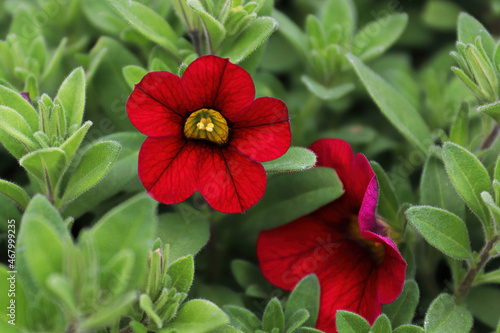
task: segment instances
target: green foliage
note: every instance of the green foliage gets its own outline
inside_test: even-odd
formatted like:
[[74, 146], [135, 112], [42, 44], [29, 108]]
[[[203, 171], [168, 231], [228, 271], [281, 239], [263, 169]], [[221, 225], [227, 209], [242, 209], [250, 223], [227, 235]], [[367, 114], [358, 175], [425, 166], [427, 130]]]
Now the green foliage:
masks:
[[410, 324], [414, 316], [415, 311], [419, 302], [419, 288], [417, 284], [414, 280], [407, 280], [404, 285], [402, 292], [396, 300], [390, 304], [384, 306], [383, 311], [389, 318], [391, 322], [393, 327], [399, 327], [405, 324]]
[[284, 155], [277, 159], [272, 161], [262, 163], [267, 174], [276, 173], [281, 173], [288, 172], [301, 171], [313, 167], [316, 163], [316, 155], [311, 151], [307, 149], [298, 147], [291, 147]]
[[368, 322], [362, 317], [354, 313], [346, 311], [338, 310], [336, 316], [336, 320], [337, 330], [341, 333], [368, 333], [370, 330], [370, 326]]
[[473, 319], [471, 315], [463, 305], [457, 305], [453, 296], [446, 294], [440, 294], [431, 304], [425, 318], [425, 332], [443, 333], [448, 332], [454, 332], [458, 333], [463, 332], [469, 332], [473, 323]]

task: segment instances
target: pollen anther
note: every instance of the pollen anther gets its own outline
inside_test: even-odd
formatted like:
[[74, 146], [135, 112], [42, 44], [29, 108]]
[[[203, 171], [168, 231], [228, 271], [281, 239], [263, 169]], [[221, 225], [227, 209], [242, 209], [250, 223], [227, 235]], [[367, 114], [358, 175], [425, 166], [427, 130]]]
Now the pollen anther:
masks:
[[227, 142], [229, 134], [229, 130], [227, 122], [220, 112], [210, 109], [206, 109], [205, 108], [193, 112], [187, 119], [184, 126], [184, 135], [189, 139], [198, 139], [207, 140], [219, 144], [224, 144]]

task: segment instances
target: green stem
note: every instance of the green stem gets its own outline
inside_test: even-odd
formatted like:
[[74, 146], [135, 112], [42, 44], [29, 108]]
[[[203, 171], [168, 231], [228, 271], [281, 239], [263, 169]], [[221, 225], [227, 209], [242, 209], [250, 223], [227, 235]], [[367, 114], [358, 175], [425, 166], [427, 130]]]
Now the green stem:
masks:
[[490, 252], [496, 242], [500, 239], [500, 235], [496, 235], [487, 242], [479, 255], [479, 260], [476, 265], [470, 268], [469, 269], [462, 282], [458, 288], [455, 293], [457, 302], [459, 304], [461, 303], [469, 291], [477, 275], [483, 268], [490, 258]]
[[481, 150], [484, 150], [489, 148], [494, 142], [500, 132], [500, 125], [496, 124], [488, 136], [482, 144], [481, 146]]

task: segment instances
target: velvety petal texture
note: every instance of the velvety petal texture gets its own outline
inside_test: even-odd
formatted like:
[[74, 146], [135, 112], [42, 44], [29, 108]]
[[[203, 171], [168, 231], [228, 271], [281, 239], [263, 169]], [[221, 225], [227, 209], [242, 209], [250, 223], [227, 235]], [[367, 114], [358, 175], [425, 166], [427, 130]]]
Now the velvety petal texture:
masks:
[[405, 277], [406, 264], [393, 241], [386, 236], [386, 226], [376, 219], [376, 209], [378, 197], [378, 185], [374, 174], [366, 158], [360, 154], [354, 155], [350, 146], [344, 140], [324, 139], [316, 142], [310, 147], [318, 156], [317, 166], [334, 168], [344, 185], [345, 192], [340, 198], [310, 214], [280, 227], [261, 232], [257, 244], [257, 254], [262, 272], [271, 283], [286, 290], [292, 290], [297, 283], [308, 274], [315, 273], [320, 281], [321, 293], [319, 318], [316, 327], [326, 332], [336, 332], [335, 318], [337, 310], [346, 310], [358, 313], [372, 324], [381, 312], [381, 304], [391, 303], [401, 292]]
[[[160, 202], [172, 204], [184, 201], [197, 190], [213, 208], [223, 213], [241, 213], [253, 206], [263, 197], [266, 184], [266, 173], [260, 162], [276, 159], [288, 150], [291, 140], [289, 118], [286, 105], [278, 99], [265, 97], [255, 100], [255, 89], [251, 76], [242, 68], [216, 56], [203, 56], [192, 62], [181, 77], [168, 72], [149, 72], [134, 89], [127, 103], [127, 113], [133, 125], [148, 137], [141, 148], [139, 156], [139, 177], [150, 195]], [[225, 140], [216, 140], [222, 133]]]

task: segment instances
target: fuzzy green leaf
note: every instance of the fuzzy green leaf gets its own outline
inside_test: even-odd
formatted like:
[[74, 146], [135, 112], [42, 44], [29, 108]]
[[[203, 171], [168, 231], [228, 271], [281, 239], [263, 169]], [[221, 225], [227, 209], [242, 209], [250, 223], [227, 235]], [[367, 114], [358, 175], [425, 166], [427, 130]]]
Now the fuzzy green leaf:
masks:
[[321, 20], [325, 29], [327, 35], [332, 28], [332, 22], [341, 26], [343, 33], [348, 39], [349, 42], [351, 40], [355, 28], [357, 24], [357, 17], [356, 8], [352, 0], [327, 0], [322, 10], [322, 15]]
[[403, 289], [401, 293], [396, 300], [389, 304], [383, 306], [383, 311], [390, 319], [393, 327], [397, 327], [402, 325], [411, 323], [415, 313], [419, 300], [419, 289], [417, 283], [413, 280], [406, 280]]
[[177, 36], [166, 20], [152, 9], [136, 1], [122, 0], [107, 0], [110, 5], [135, 29], [149, 39], [163, 46], [173, 53], [177, 55], [178, 51], [175, 45], [177, 42]]
[[125, 78], [125, 79], [131, 88], [134, 89], [135, 84], [139, 83], [142, 79], [148, 72], [148, 71], [143, 68], [139, 66], [134, 65], [130, 65], [125, 67], [124, 67], [122, 71]]
[[23, 209], [26, 208], [30, 200], [28, 194], [24, 190], [24, 189], [17, 185], [11, 182], [1, 179], [0, 180], [0, 193], [5, 195], [11, 199]]
[[425, 333], [464, 333], [469, 332], [472, 327], [473, 321], [472, 315], [467, 310], [464, 305], [457, 305], [453, 296], [446, 294], [442, 294], [435, 298], [429, 307], [425, 319]]
[[212, 50], [217, 50], [219, 46], [224, 40], [226, 36], [226, 30], [223, 24], [221, 23], [209, 13], [205, 9], [200, 1], [201, 0], [188, 0], [187, 5], [197, 12], [202, 20], [206, 28], [209, 35], [211, 44]]
[[355, 87], [354, 84], [350, 83], [343, 84], [335, 87], [329, 88], [325, 86], [306, 75], [304, 75], [301, 79], [310, 91], [320, 98], [324, 100], [336, 100], [341, 98], [345, 96], [349, 93], [354, 90]]
[[179, 310], [173, 322], [165, 326], [165, 330], [160, 331], [160, 333], [172, 332], [174, 330], [178, 333], [207, 333], [219, 327], [229, 323], [229, 319], [225, 313], [222, 310], [212, 303], [208, 301], [199, 299], [195, 299], [184, 304]]
[[354, 38], [353, 45], [353, 53], [362, 60], [367, 61], [377, 57], [384, 53], [385, 51], [397, 41], [405, 29], [408, 22], [408, 14], [403, 13], [397, 14], [389, 15], [369, 23], [358, 32]]
[[305, 148], [297, 147], [290, 147], [288, 151], [282, 156], [272, 161], [262, 163], [267, 173], [282, 173], [287, 172], [302, 171], [306, 169], [312, 168], [316, 163], [316, 155], [311, 151]]
[[500, 312], [498, 309], [498, 301], [500, 298], [500, 290], [492, 286], [479, 286], [471, 289], [466, 299], [467, 308], [472, 314], [476, 318], [493, 329], [498, 323], [500, 319]]
[[336, 321], [337, 329], [339, 333], [368, 333], [370, 330], [370, 326], [368, 322], [362, 317], [355, 313], [350, 312], [341, 310], [338, 310], [336, 316]]
[[273, 298], [267, 305], [264, 312], [262, 321], [263, 325], [263, 329], [269, 333], [277, 328], [280, 332], [284, 332], [285, 322], [283, 310], [280, 302], [277, 298]]
[[495, 41], [488, 31], [480, 22], [470, 15], [464, 12], [459, 14], [457, 30], [458, 34], [458, 41], [459, 41], [465, 44], [474, 44], [477, 36], [481, 36], [481, 39], [485, 50], [489, 58], [492, 59], [495, 49], [496, 45]]
[[93, 145], [86, 151], [71, 177], [70, 178], [62, 199], [64, 203], [74, 200], [74, 199], [97, 184], [106, 174], [110, 169], [115, 161], [120, 151], [121, 147], [120, 143], [109, 141], [103, 141]]
[[309, 313], [310, 317], [303, 325], [306, 326], [315, 327], [318, 316], [320, 301], [320, 287], [318, 279], [314, 273], [303, 278], [295, 287], [288, 299], [285, 308], [285, 317], [289, 320], [295, 312], [301, 309], [306, 309]]
[[72, 135], [62, 144], [60, 148], [66, 153], [67, 158], [69, 163], [73, 158], [81, 144], [92, 123], [91, 121], [87, 121]]
[[34, 176], [41, 185], [48, 191], [46, 194], [53, 195], [62, 176], [68, 165], [67, 157], [64, 151], [59, 148], [44, 148], [25, 155], [19, 162], [28, 172]]
[[456, 259], [472, 259], [472, 256], [467, 229], [463, 220], [454, 214], [442, 209], [426, 206], [415, 206], [408, 209], [405, 214], [409, 221], [428, 242], [446, 255]]
[[420, 203], [423, 205], [428, 205], [441, 208], [449, 211], [455, 214], [461, 218], [465, 218], [465, 206], [461, 200], [448, 177], [443, 164], [441, 160], [433, 156], [429, 156], [424, 166], [420, 187]]
[[18, 159], [19, 159], [28, 152], [36, 150], [38, 146], [34, 137], [33, 132], [24, 118], [15, 110], [5, 106], [0, 106], [0, 140], [7, 150], [13, 154]]
[[79, 67], [74, 70], [64, 81], [61, 85], [57, 94], [56, 98], [60, 100], [66, 113], [67, 125], [68, 128], [74, 125], [80, 126], [82, 122], [85, 105], [86, 93], [86, 84], [85, 73], [82, 67]]
[[428, 149], [433, 143], [430, 131], [428, 127], [414, 106], [393, 87], [378, 75], [365, 65], [357, 58], [352, 55], [346, 56], [352, 64], [361, 81], [362, 81], [372, 98], [386, 117], [401, 133], [405, 137], [426, 155], [428, 154]]
[[392, 332], [395, 333], [424, 333], [424, 329], [418, 326], [412, 325], [404, 325], [397, 328]]
[[228, 57], [232, 63], [236, 64], [241, 62], [264, 43], [274, 31], [278, 29], [279, 24], [274, 18], [268, 17], [259, 17], [251, 22], [238, 36], [232, 43], [226, 42], [221, 49], [221, 57]]
[[471, 209], [481, 220], [486, 228], [489, 228], [491, 223], [488, 211], [481, 199], [481, 192], [486, 191], [491, 192], [490, 179], [487, 171], [478, 158], [464, 148], [453, 143], [447, 142], [443, 148], [443, 157], [448, 175], [457, 191], [466, 203]]
[[229, 316], [231, 325], [245, 332], [254, 332], [254, 331], [262, 328], [261, 322], [254, 313], [242, 307], [231, 305], [227, 305], [223, 307], [225, 311]]
[[391, 323], [388, 317], [384, 314], [382, 314], [377, 318], [370, 331], [370, 333], [392, 333], [392, 330]]
[[4, 86], [0, 85], [0, 105], [9, 107], [17, 112], [24, 118], [26, 122], [29, 126], [32, 132], [38, 131], [39, 121], [37, 112], [29, 102], [24, 99], [20, 94], [15, 91]]
[[167, 272], [171, 279], [171, 283], [172, 287], [175, 287], [178, 292], [188, 293], [194, 278], [194, 260], [192, 256], [186, 256], [175, 261], [168, 267]]

